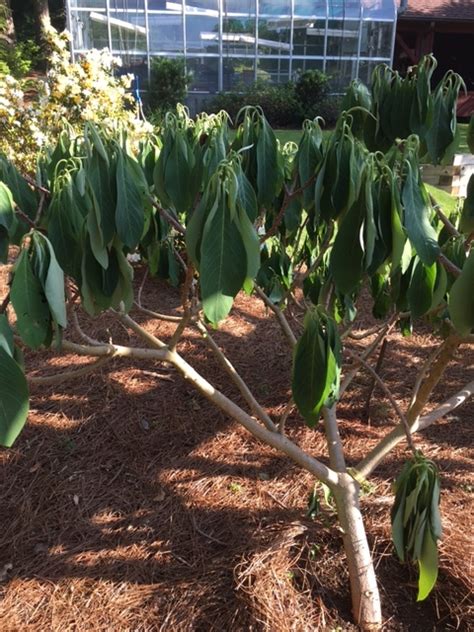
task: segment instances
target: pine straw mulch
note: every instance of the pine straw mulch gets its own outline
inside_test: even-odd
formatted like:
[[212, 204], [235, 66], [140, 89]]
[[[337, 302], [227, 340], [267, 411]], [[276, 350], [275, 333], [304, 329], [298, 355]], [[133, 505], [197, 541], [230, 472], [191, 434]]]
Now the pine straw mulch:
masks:
[[[314, 483], [311, 476], [256, 440], [203, 399], [171, 368], [116, 359], [93, 373], [55, 387], [33, 386], [29, 424], [12, 450], [0, 452], [2, 528], [0, 534], [0, 630], [15, 631], [267, 631], [353, 630], [345, 560], [334, 512], [324, 505], [314, 521], [307, 517], [307, 500]], [[391, 484], [407, 455], [402, 445], [385, 460], [371, 480], [375, 493], [363, 496], [362, 503], [381, 588], [386, 630], [473, 630], [472, 569], [472, 446], [473, 405], [469, 402], [456, 412], [456, 421], [445, 420], [418, 437], [418, 445], [439, 464], [443, 480], [442, 507], [444, 527], [438, 585], [428, 601], [416, 605], [416, 572], [396, 561], [390, 539]], [[214, 335], [262, 403], [276, 416], [282, 413], [289, 394], [290, 356], [277, 324], [258, 300], [239, 295], [234, 313]], [[373, 393], [370, 424], [361, 421], [370, 380], [362, 372], [339, 407], [342, 436], [352, 464], [397, 421], [378, 390]], [[390, 339], [382, 372], [399, 404], [407, 404], [415, 369], [435, 343], [428, 334], [405, 339], [394, 333]], [[235, 388], [229, 384], [197, 333], [189, 332], [178, 348], [215, 385], [241, 403]], [[89, 360], [68, 355], [27, 353], [28, 372], [45, 375]], [[463, 364], [453, 362], [434, 398], [440, 402], [463, 385], [474, 360], [472, 350], [463, 349]], [[306, 429], [294, 413], [287, 422], [288, 435], [313, 454], [326, 459], [322, 431]], [[179, 292], [156, 280], [147, 282], [147, 303], [152, 309], [178, 313]], [[82, 321], [89, 334], [129, 345], [138, 341], [108, 316], [94, 322]], [[160, 322], [159, 335], [166, 339], [174, 327]], [[134, 315], [148, 330], [155, 331], [156, 324]]]

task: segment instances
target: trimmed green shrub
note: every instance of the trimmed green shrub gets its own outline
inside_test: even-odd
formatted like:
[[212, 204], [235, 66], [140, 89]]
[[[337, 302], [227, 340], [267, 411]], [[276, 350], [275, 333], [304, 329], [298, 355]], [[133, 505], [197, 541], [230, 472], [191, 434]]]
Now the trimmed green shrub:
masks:
[[158, 113], [175, 109], [177, 104], [184, 101], [187, 95], [187, 91], [191, 76], [186, 70], [184, 59], [174, 59], [161, 58], [157, 59], [153, 59], [151, 65], [151, 75], [149, 87], [148, 101], [148, 105], [151, 111]]

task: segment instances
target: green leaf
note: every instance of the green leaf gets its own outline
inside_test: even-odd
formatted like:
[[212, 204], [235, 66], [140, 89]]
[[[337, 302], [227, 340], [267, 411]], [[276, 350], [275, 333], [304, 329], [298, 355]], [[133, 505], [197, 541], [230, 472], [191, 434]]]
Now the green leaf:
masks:
[[277, 140], [273, 131], [265, 119], [262, 117], [260, 128], [258, 133], [256, 146], [257, 166], [257, 195], [259, 204], [268, 208], [272, 205], [280, 182], [280, 175], [278, 163], [278, 159]]
[[449, 310], [452, 322], [457, 331], [462, 335], [468, 335], [474, 327], [474, 249], [471, 249], [470, 254], [464, 265], [461, 273], [452, 286], [449, 296]]
[[365, 210], [362, 203], [356, 201], [343, 218], [341, 223], [331, 252], [330, 261], [330, 270], [335, 282], [337, 289], [344, 294], [348, 294], [353, 291], [361, 279], [364, 268], [364, 251], [361, 245], [361, 229]]
[[84, 226], [84, 218], [77, 203], [78, 191], [70, 182], [62, 191], [53, 197], [48, 210], [47, 224], [48, 236], [60, 266], [71, 277], [80, 285], [81, 273], [82, 245]]
[[260, 245], [257, 233], [245, 210], [239, 208], [237, 225], [242, 238], [247, 258], [247, 267], [246, 280], [254, 280], [260, 267]]
[[234, 297], [242, 287], [247, 274], [247, 257], [243, 241], [236, 223], [231, 220], [230, 210], [225, 200], [226, 194], [222, 191], [217, 204], [215, 204], [207, 219], [204, 227], [201, 247], [200, 276], [201, 289], [204, 313], [211, 323], [216, 324], [227, 316], [232, 306]]
[[[465, 235], [469, 235], [474, 232], [474, 174], [472, 174], [468, 182], [467, 189], [467, 194], [463, 204], [459, 228]], [[474, 121], [474, 115], [472, 119]]]
[[27, 382], [23, 372], [15, 360], [0, 345], [0, 444], [6, 447], [11, 447], [23, 428], [28, 416], [29, 406], [29, 395]]
[[16, 220], [14, 212], [13, 198], [9, 188], [4, 183], [0, 181], [0, 226], [4, 227], [10, 236], [13, 234], [16, 224]]
[[434, 586], [436, 582], [438, 574], [438, 552], [437, 545], [429, 529], [425, 529], [423, 542], [420, 557], [418, 561], [419, 567], [418, 592], [417, 601], [421, 601], [427, 598]]
[[34, 275], [27, 250], [23, 250], [16, 265], [11, 290], [11, 301], [17, 317], [17, 327], [19, 335], [28, 346], [35, 349], [46, 343], [50, 330], [50, 313], [41, 283]]
[[121, 152], [118, 155], [116, 172], [117, 186], [116, 224], [118, 236], [126, 246], [132, 250], [139, 242], [143, 232], [145, 216], [144, 215], [144, 203], [142, 193], [138, 186], [131, 170], [128, 164], [129, 158]]
[[413, 318], [418, 318], [424, 315], [431, 308], [433, 300], [433, 295], [435, 284], [437, 267], [435, 263], [430, 266], [426, 266], [418, 259], [413, 267], [412, 274], [408, 291], [408, 300], [411, 313]]
[[49, 264], [44, 285], [44, 290], [49, 306], [50, 311], [55, 321], [64, 329], [67, 325], [67, 320], [64, 287], [64, 274], [57, 261], [52, 245], [45, 235], [41, 235], [49, 252]]
[[411, 163], [406, 160], [407, 176], [402, 191], [402, 200], [404, 208], [404, 220], [406, 231], [411, 242], [421, 260], [425, 265], [430, 266], [434, 263], [440, 252], [436, 233], [429, 221], [429, 213], [431, 209], [428, 198], [422, 184], [418, 182], [417, 176], [414, 172]]
[[13, 357], [14, 351], [14, 337], [12, 329], [10, 328], [6, 314], [2, 313], [0, 316], [0, 348], [3, 348], [9, 355]]
[[467, 144], [472, 155], [473, 153], [474, 155], [474, 115], [472, 115], [470, 119], [470, 120], [467, 133]]

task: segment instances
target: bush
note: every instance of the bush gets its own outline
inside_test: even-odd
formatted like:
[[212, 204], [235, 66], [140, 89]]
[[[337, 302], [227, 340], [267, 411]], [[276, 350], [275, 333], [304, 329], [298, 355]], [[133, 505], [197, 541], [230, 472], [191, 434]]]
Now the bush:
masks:
[[302, 119], [299, 105], [295, 97], [294, 87], [292, 83], [273, 85], [263, 81], [258, 81], [250, 86], [242, 85], [238, 91], [218, 94], [209, 102], [207, 109], [211, 114], [225, 109], [235, 123], [237, 112], [246, 105], [260, 106], [263, 110], [267, 119], [272, 126], [283, 127], [301, 124]]
[[272, 126], [281, 127], [298, 126], [307, 118], [312, 119], [317, 116], [323, 116], [327, 123], [333, 123], [336, 119], [340, 110], [337, 99], [328, 98], [329, 82], [329, 77], [320, 71], [309, 70], [300, 75], [296, 82], [274, 85], [262, 80], [256, 82], [249, 86], [241, 84], [235, 92], [219, 93], [208, 103], [207, 110], [212, 113], [225, 109], [234, 121], [239, 110], [245, 105], [258, 105], [262, 108], [268, 121]]
[[157, 111], [160, 114], [169, 110], [174, 110], [177, 104], [184, 101], [187, 95], [187, 91], [191, 76], [186, 70], [184, 59], [173, 59], [161, 58], [152, 60], [151, 67], [151, 76], [149, 88], [148, 101], [149, 108], [153, 111]]
[[324, 73], [318, 70], [307, 70], [300, 74], [295, 84], [294, 90], [296, 98], [300, 107], [303, 118], [313, 119], [315, 116], [320, 115], [319, 108], [320, 104], [328, 98], [330, 77]]

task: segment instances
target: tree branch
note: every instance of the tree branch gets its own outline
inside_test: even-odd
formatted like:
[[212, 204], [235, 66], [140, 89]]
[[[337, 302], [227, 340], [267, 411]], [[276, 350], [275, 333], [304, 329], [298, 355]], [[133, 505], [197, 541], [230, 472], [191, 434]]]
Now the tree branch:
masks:
[[256, 285], [254, 289], [257, 294], [262, 300], [265, 304], [275, 315], [291, 347], [294, 348], [297, 342], [297, 340], [288, 322], [281, 309], [271, 301], [263, 291]]
[[135, 308], [144, 314], [149, 316], [155, 319], [164, 321], [169, 322], [173, 322], [178, 323], [182, 320], [182, 316], [177, 316], [164, 314], [153, 311], [143, 307], [135, 301], [134, 303]]
[[451, 273], [454, 277], [459, 277], [462, 271], [442, 253], [440, 253], [437, 258], [437, 259], [446, 270], [446, 271]]
[[412, 439], [410, 427], [406, 418], [392, 394], [390, 390], [374, 369], [363, 359], [350, 351], [351, 350], [347, 350], [348, 354], [357, 362], [361, 364], [371, 374], [373, 378], [384, 392], [386, 395], [401, 421], [401, 424], [406, 434], [408, 445], [415, 456], [417, 451]]
[[429, 197], [430, 197], [431, 204], [435, 212], [438, 216], [441, 221], [451, 235], [458, 237], [461, 236], [459, 232], [446, 216], [432, 195], [430, 193]]
[[201, 321], [197, 321], [196, 326], [203, 336], [204, 339], [221, 365], [237, 387], [252, 411], [265, 425], [267, 429], [273, 432], [277, 431], [277, 428], [270, 417], [257, 401], [245, 382], [217, 344], [205, 326]]
[[323, 407], [322, 411], [330, 461], [331, 467], [337, 472], [344, 473], [347, 471], [343, 446], [338, 427], [336, 412], [336, 407], [334, 404], [331, 408]]
[[[356, 467], [356, 471], [364, 478], [368, 477], [377, 467], [381, 462], [394, 448], [399, 443], [406, 437], [405, 429], [399, 425], [385, 436]], [[414, 423], [410, 426], [410, 433], [413, 434], [427, 428], [447, 414], [453, 411], [460, 406], [470, 397], [474, 394], [474, 381], [470, 381], [464, 388], [447, 400], [440, 406], [431, 412], [422, 417], [416, 419]]]
[[149, 197], [149, 200], [154, 207], [165, 220], [178, 232], [184, 235], [186, 234], [186, 230], [184, 226], [174, 217], [157, 202], [151, 197]]
[[112, 354], [107, 356], [101, 357], [96, 361], [92, 363], [74, 370], [66, 371], [52, 375], [46, 376], [32, 376], [28, 375], [27, 379], [30, 384], [37, 385], [50, 385], [60, 383], [64, 381], [75, 379], [78, 377], [85, 375], [94, 371], [112, 360], [114, 356]]

